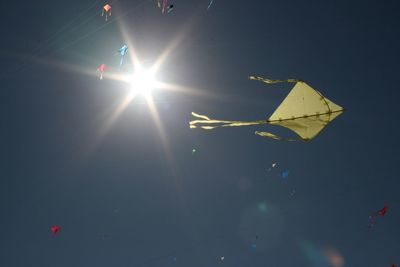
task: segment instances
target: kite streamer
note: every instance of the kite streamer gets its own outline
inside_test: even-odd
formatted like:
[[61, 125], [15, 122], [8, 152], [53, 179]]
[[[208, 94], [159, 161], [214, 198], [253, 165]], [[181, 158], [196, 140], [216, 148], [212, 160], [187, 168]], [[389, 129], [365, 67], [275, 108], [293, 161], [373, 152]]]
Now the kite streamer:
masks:
[[281, 80], [273, 80], [264, 78], [257, 76], [249, 76], [249, 79], [261, 81], [268, 84], [279, 83], [295, 83], [295, 85], [287, 96], [271, 116], [267, 120], [247, 121], [237, 121], [210, 119], [209, 117], [192, 112], [192, 114], [196, 119], [189, 123], [190, 128], [200, 128], [208, 130], [223, 127], [232, 127], [270, 124], [277, 125], [288, 128], [296, 133], [299, 137], [295, 138], [284, 138], [269, 132], [261, 131], [256, 131], [255, 134], [264, 137], [268, 137], [276, 140], [293, 141], [301, 140], [306, 141], [310, 140], [316, 136], [325, 126], [344, 111], [342, 107], [334, 103], [325, 97], [302, 80], [293, 79]]

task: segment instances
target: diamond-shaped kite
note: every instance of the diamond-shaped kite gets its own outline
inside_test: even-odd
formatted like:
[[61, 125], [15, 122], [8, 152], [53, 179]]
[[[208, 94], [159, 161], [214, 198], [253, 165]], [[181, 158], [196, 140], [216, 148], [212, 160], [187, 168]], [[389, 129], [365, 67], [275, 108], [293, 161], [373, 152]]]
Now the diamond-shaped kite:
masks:
[[206, 116], [197, 114], [192, 111], [192, 115], [198, 119], [190, 122], [190, 128], [195, 128], [199, 127], [208, 130], [220, 127], [249, 126], [252, 125], [269, 124], [278, 125], [288, 128], [297, 134], [299, 138], [284, 138], [268, 132], [255, 131], [256, 134], [264, 137], [268, 137], [279, 140], [293, 141], [300, 140], [308, 141], [315, 137], [326, 125], [342, 113], [345, 110], [340, 106], [334, 103], [325, 97], [319, 92], [311, 87], [303, 81], [294, 79], [282, 80], [271, 80], [256, 76], [250, 76], [249, 79], [254, 80], [258, 80], [268, 84], [277, 83], [295, 83], [294, 87], [275, 111], [267, 120], [251, 121], [231, 121], [210, 119]]
[[111, 9], [112, 9], [111, 5], [107, 4], [103, 6], [102, 15], [103, 17], [105, 13], [105, 18], [106, 22], [108, 20], [108, 16], [111, 16]]

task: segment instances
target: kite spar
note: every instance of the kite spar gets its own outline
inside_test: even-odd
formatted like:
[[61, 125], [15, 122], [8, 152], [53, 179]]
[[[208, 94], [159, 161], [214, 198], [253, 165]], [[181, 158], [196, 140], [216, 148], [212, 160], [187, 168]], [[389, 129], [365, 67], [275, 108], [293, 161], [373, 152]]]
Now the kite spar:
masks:
[[256, 80], [269, 84], [280, 83], [295, 83], [294, 87], [275, 111], [267, 120], [249, 121], [234, 121], [210, 119], [209, 117], [192, 112], [192, 115], [198, 119], [189, 122], [190, 128], [200, 128], [208, 130], [221, 127], [231, 127], [270, 124], [283, 126], [295, 132], [299, 136], [296, 138], [284, 138], [269, 132], [257, 131], [254, 133], [260, 136], [267, 137], [278, 140], [293, 141], [301, 140], [306, 141], [313, 139], [320, 131], [345, 110], [342, 107], [334, 103], [325, 97], [319, 92], [311, 87], [303, 81], [295, 79], [279, 80], [272, 80], [256, 76], [250, 76], [249, 79]]

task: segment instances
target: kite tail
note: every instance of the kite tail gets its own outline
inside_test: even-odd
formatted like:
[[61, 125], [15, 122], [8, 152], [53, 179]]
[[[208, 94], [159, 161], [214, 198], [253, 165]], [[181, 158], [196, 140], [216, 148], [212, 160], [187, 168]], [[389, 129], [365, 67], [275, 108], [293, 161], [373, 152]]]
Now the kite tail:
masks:
[[297, 141], [301, 140], [308, 141], [300, 138], [287, 138], [281, 137], [277, 135], [267, 132], [256, 131], [255, 134], [264, 137], [268, 137], [276, 140], [285, 141]]
[[122, 55], [120, 62], [120, 66], [122, 66], [124, 58]]
[[163, 0], [162, 9], [162, 13], [164, 14], [167, 2], [165, 1], [167, 0]]
[[248, 77], [251, 80], [257, 80], [268, 84], [281, 83], [292, 83], [301, 82], [301, 80], [295, 79], [277, 80], [273, 80], [265, 78], [258, 76], [252, 75]]
[[[220, 120], [210, 119], [209, 117], [192, 112], [193, 117], [200, 118], [189, 122], [190, 128], [200, 128], [208, 130], [224, 127], [229, 127], [248, 126], [255, 125], [268, 124], [268, 122], [264, 120], [256, 121], [247, 121], [249, 122], [241, 121], [232, 121]], [[307, 141], [299, 138], [284, 138], [274, 134], [267, 132], [256, 131], [255, 134], [264, 137], [268, 137], [276, 140], [287, 141], [297, 141], [302, 140]]]
[[264, 124], [268, 123], [264, 120], [258, 121], [251, 121], [247, 122], [243, 121], [235, 121], [219, 120], [211, 119], [206, 116], [198, 114], [191, 112], [194, 117], [202, 119], [203, 120], [194, 120], [189, 122], [189, 123], [190, 128], [200, 128], [204, 129], [209, 130], [222, 127], [231, 127], [244, 126], [257, 125]]

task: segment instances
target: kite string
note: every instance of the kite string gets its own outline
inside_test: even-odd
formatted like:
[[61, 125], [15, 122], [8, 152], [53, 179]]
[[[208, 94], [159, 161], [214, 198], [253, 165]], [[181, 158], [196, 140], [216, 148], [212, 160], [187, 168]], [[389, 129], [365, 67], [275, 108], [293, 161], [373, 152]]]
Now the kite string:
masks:
[[58, 51], [58, 52], [63, 50], [77, 43], [82, 40], [86, 39], [86, 38], [102, 29], [111, 24], [112, 24], [119, 19], [126, 16], [128, 14], [134, 9], [138, 7], [144, 3], [148, 1], [144, 0], [142, 0], [142, 1], [133, 7], [127, 10], [126, 11], [126, 12], [116, 17], [113, 17], [113, 19], [106, 23], [100, 26], [94, 30], [80, 37], [75, 40], [68, 43], [62, 47], [54, 51], [54, 52]]
[[[135, 6], [129, 9], [124, 13], [118, 17], [114, 17], [114, 19], [109, 21], [108, 23], [104, 24], [92, 31], [68, 43], [62, 47], [52, 51], [52, 53], [58, 52], [63, 50], [77, 43], [82, 40], [86, 39], [86, 38], [102, 29], [108, 25], [113, 23], [120, 18], [124, 17], [125, 16], [132, 11], [132, 9], [136, 8], [146, 2], [146, 0], [143, 0]], [[78, 19], [77, 18], [81, 16], [87, 12], [95, 6], [95, 4], [100, 0], [96, 0], [90, 7], [81, 13], [66, 25], [70, 26], [74, 22]], [[86, 23], [91, 20], [98, 15], [96, 14], [94, 15], [93, 15], [88, 19], [78, 25], [71, 30], [67, 30], [71, 33], [76, 29], [85, 23]], [[14, 73], [22, 71], [24, 68], [28, 63], [28, 62], [24, 62], [20, 67], [15, 69], [13, 72]], [[33, 60], [43, 51], [41, 50], [40, 50], [29, 58], [28, 60], [29, 62]], [[53, 34], [52, 37], [47, 39], [46, 42], [50, 42], [48, 41], [52, 39], [58, 34]], [[46, 49], [47, 48], [51, 47], [54, 42], [51, 44], [47, 45]], [[62, 33], [62, 30], [57, 31]], [[67, 26], [62, 27], [66, 29]], [[0, 78], [2, 75], [4, 74], [0, 74]]]
[[[72, 33], [76, 31], [74, 30], [81, 28], [81, 26], [86, 24], [92, 20], [94, 18], [99, 16], [99, 14], [98, 13], [94, 13], [93, 15], [88, 18], [84, 21], [77, 25], [73, 28], [72, 29], [71, 31], [70, 29], [70, 33]], [[112, 5], [114, 4], [114, 1], [110, 1], [109, 4]], [[94, 6], [93, 4], [92, 8]], [[95, 0], [98, 1], [100, 0]]]
[[[89, 7], [80, 13], [66, 24], [60, 29], [54, 33], [47, 39], [42, 43], [44, 43], [48, 42], [52, 39], [54, 38], [60, 33], [67, 31], [67, 32], [71, 30], [67, 29], [68, 27], [72, 25], [82, 16], [88, 12], [95, 7], [98, 2], [100, 2], [100, 0], [95, 0]], [[85, 21], [79, 24], [78, 27], [82, 25], [82, 24], [87, 22], [87, 20], [85, 20]], [[93, 16], [89, 18], [91, 19]], [[77, 28], [77, 27], [73, 28], [73, 29]], [[51, 46], [51, 45], [52, 44], [48, 45]]]
[[[24, 62], [15, 68], [12, 72], [14, 74], [23, 70], [26, 65], [30, 62], [36, 59], [44, 50], [49, 48], [50, 47], [56, 42], [53, 41], [59, 40], [58, 35], [62, 33], [69, 32], [68, 27], [72, 25], [82, 16], [92, 9], [100, 0], [95, 0], [89, 7], [70, 20], [68, 23], [63, 26], [58, 30], [49, 36], [46, 40], [42, 41], [38, 47], [36, 48], [36, 52], [32, 55]], [[4, 72], [0, 74], [0, 79], [6, 72], [5, 70]]]

